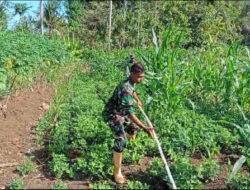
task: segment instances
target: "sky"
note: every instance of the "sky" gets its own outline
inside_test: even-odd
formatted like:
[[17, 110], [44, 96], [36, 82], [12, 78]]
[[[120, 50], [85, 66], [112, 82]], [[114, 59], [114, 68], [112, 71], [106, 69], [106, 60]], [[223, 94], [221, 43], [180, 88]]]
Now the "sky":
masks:
[[[29, 6], [30, 8], [25, 15], [29, 15], [37, 19], [40, 6], [40, 0], [8, 0], [9, 3], [13, 5], [17, 3], [22, 3], [27, 4], [28, 8]], [[19, 16], [13, 16], [14, 14], [14, 10], [13, 8], [9, 8], [8, 11], [9, 16], [8, 25], [8, 29], [12, 29], [19, 21]], [[45, 4], [50, 0], [43, 0], [44, 4]]]
[[[36, 11], [37, 12], [39, 10], [40, 2], [39, 0], [11, 0], [7, 2], [10, 2], [11, 4], [22, 3], [27, 4], [29, 8], [30, 7], [31, 7], [30, 10], [29, 9], [25, 15], [29, 15], [33, 17], [36, 17], [37, 15]], [[9, 18], [10, 16], [8, 23], [8, 28], [10, 29], [19, 21], [19, 17], [17, 16], [13, 16], [14, 12], [13, 7], [11, 10], [10, 8], [8, 12], [9, 14]]]

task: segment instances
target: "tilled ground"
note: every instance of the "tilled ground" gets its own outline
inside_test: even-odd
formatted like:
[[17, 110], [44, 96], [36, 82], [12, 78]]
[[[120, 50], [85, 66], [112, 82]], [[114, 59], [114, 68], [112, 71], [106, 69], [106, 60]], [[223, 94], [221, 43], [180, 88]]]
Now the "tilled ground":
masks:
[[36, 84], [31, 88], [20, 90], [15, 93], [8, 98], [8, 97], [1, 101], [0, 100], [0, 104], [6, 109], [0, 111], [0, 126], [1, 130], [0, 135], [1, 142], [0, 145], [0, 188], [2, 189], [6, 187], [14, 178], [18, 176], [16, 169], [17, 165], [21, 165], [25, 156], [29, 155], [33, 150], [33, 149], [37, 147], [35, 143], [34, 134], [32, 132], [37, 123], [39, 118], [43, 116], [44, 112], [49, 108], [49, 105], [55, 93], [54, 88], [49, 84]]

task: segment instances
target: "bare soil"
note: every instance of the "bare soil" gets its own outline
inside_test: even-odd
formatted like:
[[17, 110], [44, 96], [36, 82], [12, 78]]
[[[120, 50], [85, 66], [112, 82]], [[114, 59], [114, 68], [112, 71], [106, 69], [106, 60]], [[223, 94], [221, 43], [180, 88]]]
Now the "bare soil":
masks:
[[1, 101], [0, 102], [1, 105], [5, 105], [5, 111], [2, 110], [0, 116], [0, 129], [1, 127], [0, 137], [1, 141], [0, 146], [0, 165], [6, 165], [0, 168], [0, 188], [2, 189], [8, 185], [14, 178], [18, 176], [16, 169], [17, 165], [21, 165], [25, 156], [30, 154], [33, 148], [36, 147], [34, 136], [32, 132], [37, 123], [39, 118], [43, 116], [44, 112], [48, 109], [50, 103], [55, 93], [55, 92], [51, 84], [36, 84], [30, 88], [17, 91], [13, 94]]
[[139, 164], [130, 164], [124, 165], [123, 174], [129, 179], [137, 180], [147, 184], [150, 185], [150, 189], [154, 189], [165, 190], [170, 189], [170, 188], [165, 180], [164, 182], [160, 177], [154, 177], [148, 174], [147, 171], [150, 167], [151, 161], [155, 158], [151, 157], [144, 157], [140, 162]]
[[225, 181], [229, 174], [229, 173], [227, 166], [227, 162], [229, 158], [232, 162], [233, 163], [237, 160], [234, 155], [231, 155], [221, 154], [216, 156], [215, 155], [215, 159], [217, 159], [218, 163], [219, 163], [221, 171], [219, 173], [217, 177], [214, 181], [211, 181], [207, 182], [206, 187], [206, 189], [219, 189], [226, 188], [226, 184]]
[[[1, 141], [0, 146], [0, 189], [6, 189], [8, 186], [15, 178], [20, 176], [17, 171], [17, 166], [22, 165], [24, 158], [30, 155], [34, 155], [33, 163], [35, 164], [36, 168], [35, 172], [30, 173], [24, 177], [24, 187], [28, 189], [51, 189], [56, 182], [56, 179], [51, 174], [47, 166], [47, 150], [43, 147], [39, 147], [36, 143], [36, 138], [34, 132], [34, 130], [38, 122], [39, 118], [43, 117], [44, 113], [48, 110], [53, 98], [55, 95], [55, 90], [51, 84], [34, 84], [32, 88], [23, 89], [16, 92], [12, 95], [0, 101], [0, 105], [6, 109], [0, 111], [0, 124], [1, 128], [0, 137]], [[70, 189], [88, 189], [88, 180], [66, 180], [64, 181]]]

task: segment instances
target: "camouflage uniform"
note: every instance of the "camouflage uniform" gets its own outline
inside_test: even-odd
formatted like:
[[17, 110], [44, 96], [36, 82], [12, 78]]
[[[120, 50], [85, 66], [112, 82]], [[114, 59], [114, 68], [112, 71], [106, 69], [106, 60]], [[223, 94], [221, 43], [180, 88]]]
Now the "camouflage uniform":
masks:
[[138, 126], [137, 126], [133, 123], [129, 117], [129, 114], [135, 112], [133, 95], [135, 91], [134, 87], [134, 83], [130, 77], [123, 82], [118, 85], [113, 93], [112, 97], [111, 97], [106, 105], [104, 110], [103, 115], [105, 119], [108, 123], [115, 135], [114, 148], [115, 152], [122, 152], [124, 148], [125, 148], [127, 144], [127, 140], [125, 132], [126, 132], [131, 135], [135, 134], [138, 129]]

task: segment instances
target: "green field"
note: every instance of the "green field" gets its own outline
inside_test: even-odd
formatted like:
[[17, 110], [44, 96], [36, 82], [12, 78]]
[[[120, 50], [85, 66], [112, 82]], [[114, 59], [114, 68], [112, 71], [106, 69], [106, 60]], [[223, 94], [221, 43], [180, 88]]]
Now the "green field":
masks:
[[[220, 170], [220, 165], [214, 157], [221, 154], [233, 154], [249, 156], [249, 101], [248, 97], [249, 91], [248, 48], [236, 44], [229, 46], [221, 46], [198, 50], [186, 50], [176, 45], [177, 49], [168, 49], [167, 43], [161, 45], [157, 54], [152, 46], [148, 51], [137, 49], [137, 57], [141, 57], [147, 68], [145, 81], [138, 85], [139, 96], [143, 99], [145, 109], [154, 123], [165, 153], [174, 163], [170, 166], [178, 188], [196, 188], [210, 180], [215, 180]], [[49, 164], [56, 177], [60, 178], [67, 176], [71, 178], [79, 178], [79, 176], [92, 177], [97, 181], [103, 179], [107, 180], [111, 178], [112, 172], [112, 150], [113, 136], [108, 126], [101, 117], [101, 113], [107, 100], [118, 82], [124, 78], [122, 63], [126, 59], [127, 51], [114, 51], [109, 53], [98, 51], [88, 51], [83, 53], [83, 62], [91, 67], [90, 72], [83, 72], [76, 68], [76, 76], [65, 85], [61, 87], [53, 103], [53, 107], [40, 122], [38, 128], [38, 133], [42, 140], [46, 139], [50, 141], [49, 151], [53, 157]], [[145, 156], [150, 156], [154, 159], [148, 172], [152, 175], [168, 181], [167, 174], [160, 159], [156, 143], [147, 137], [146, 133], [140, 132], [138, 138], [125, 150], [124, 163], [137, 163]], [[228, 187], [247, 188], [249, 184], [248, 175], [243, 175], [239, 172], [232, 180], [228, 182]], [[197, 166], [192, 166], [189, 158], [202, 158], [202, 162]], [[68, 152], [77, 151], [79, 157], [72, 161], [68, 156]], [[231, 66], [237, 63], [237, 68], [230, 70]], [[187, 55], [196, 54], [195, 58]]]
[[[58, 189], [67, 187], [65, 180], [77, 180], [90, 179], [91, 183], [89, 187], [93, 189], [152, 189], [172, 186], [162, 161], [155, 141], [149, 138], [146, 133], [140, 130], [136, 139], [130, 142], [123, 155], [123, 164], [127, 166], [140, 164], [145, 158], [150, 160], [148, 167], [142, 174], [138, 172], [128, 178], [128, 184], [118, 185], [113, 181], [113, 170], [112, 151], [114, 135], [103, 119], [102, 112], [116, 85], [125, 78], [124, 64], [128, 59], [129, 53], [133, 52], [137, 60], [142, 62], [146, 69], [144, 81], [136, 86], [136, 90], [143, 103], [143, 108], [153, 123], [177, 187], [183, 189], [211, 188], [210, 184], [221, 180], [222, 173], [226, 175], [223, 183], [227, 189], [250, 189], [250, 122], [250, 49], [238, 30], [237, 19], [241, 18], [233, 5], [223, 4], [226, 16], [230, 15], [227, 21], [213, 15], [217, 12], [219, 16], [223, 9], [216, 5], [206, 5], [202, 10], [208, 10], [207, 15], [190, 4], [188, 9], [180, 3], [170, 2], [164, 9], [157, 5], [151, 10], [158, 11], [154, 19], [152, 11], [146, 16], [149, 4], [140, 2], [138, 9], [128, 11], [126, 16], [122, 5], [115, 4], [113, 35], [111, 42], [105, 37], [108, 27], [102, 19], [84, 25], [86, 19], [91, 17], [93, 6], [102, 14], [101, 8], [104, 3], [87, 5], [85, 18], [72, 4], [70, 8], [73, 20], [62, 24], [58, 19], [58, 25], [53, 25], [54, 19], [46, 20], [48, 26], [52, 26], [44, 36], [21, 25], [14, 30], [0, 30], [0, 98], [3, 99], [17, 90], [29, 87], [36, 82], [45, 82], [54, 84], [56, 94], [49, 109], [39, 121], [36, 127], [37, 143], [48, 152], [44, 163], [51, 173], [51, 177], [59, 182], [51, 188]], [[132, 25], [135, 12], [140, 11], [137, 19], [138, 29], [124, 28], [119, 31], [125, 18]], [[31, 162], [26, 160], [27, 168], [21, 166], [17, 169], [23, 176], [34, 168]], [[26, 187], [21, 178], [12, 183], [11, 189]], [[139, 118], [146, 123], [145, 119], [137, 107], [136, 112]], [[168, 21], [161, 20], [160, 15], [170, 16]], [[158, 27], [152, 26], [155, 18], [160, 23]], [[63, 30], [62, 34], [58, 35], [52, 29]], [[196, 17], [202, 20], [199, 24], [192, 20]], [[178, 15], [179, 21], [175, 20], [173, 15]], [[119, 13], [124, 13], [123, 17], [118, 17]], [[67, 23], [70, 27], [63, 28]], [[133, 31], [131, 34], [124, 31]], [[73, 32], [76, 37], [72, 37]]]

